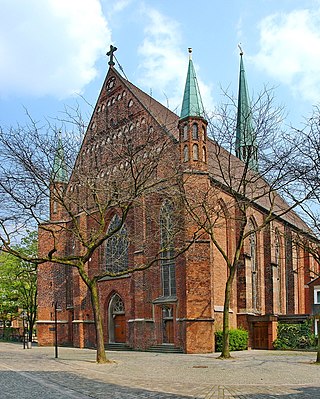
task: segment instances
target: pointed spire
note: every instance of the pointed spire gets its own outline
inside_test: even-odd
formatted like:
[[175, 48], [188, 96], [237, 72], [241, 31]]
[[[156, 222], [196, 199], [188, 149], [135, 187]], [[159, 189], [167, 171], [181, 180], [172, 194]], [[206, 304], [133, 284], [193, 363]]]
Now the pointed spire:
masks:
[[252, 117], [252, 113], [247, 84], [245, 71], [243, 61], [243, 52], [239, 44], [240, 54], [240, 68], [239, 81], [238, 104], [237, 116], [236, 137], [236, 154], [242, 161], [247, 162], [250, 169], [257, 171], [258, 169], [256, 137], [253, 126]]
[[192, 50], [193, 49], [189, 48], [189, 61], [188, 70], [183, 99], [180, 117], [182, 119], [186, 117], [194, 116], [199, 117], [204, 117], [204, 109], [202, 101], [194, 68], [192, 60]]
[[55, 155], [54, 160], [52, 173], [51, 177], [53, 182], [60, 183], [67, 183], [68, 181], [68, 176], [65, 161], [64, 151], [61, 138], [61, 132], [59, 132], [58, 139], [58, 141]]

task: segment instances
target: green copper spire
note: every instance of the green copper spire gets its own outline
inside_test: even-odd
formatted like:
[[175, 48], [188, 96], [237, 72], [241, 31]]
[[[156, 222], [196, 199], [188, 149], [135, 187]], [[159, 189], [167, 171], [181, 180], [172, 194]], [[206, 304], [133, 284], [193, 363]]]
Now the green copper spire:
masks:
[[64, 152], [60, 133], [59, 134], [58, 141], [55, 155], [54, 160], [53, 168], [51, 177], [54, 182], [59, 183], [67, 183], [68, 181], [68, 177], [67, 170], [65, 162]]
[[183, 119], [183, 118], [191, 116], [204, 117], [204, 110], [196, 76], [191, 55], [193, 49], [189, 48], [189, 61], [188, 70], [183, 99], [180, 118]]
[[248, 162], [249, 168], [255, 171], [258, 171], [257, 151], [256, 138], [252, 121], [252, 114], [245, 72], [243, 61], [243, 53], [241, 48], [239, 45], [240, 51], [240, 70], [239, 81], [238, 104], [237, 116], [236, 137], [236, 155], [244, 162]]

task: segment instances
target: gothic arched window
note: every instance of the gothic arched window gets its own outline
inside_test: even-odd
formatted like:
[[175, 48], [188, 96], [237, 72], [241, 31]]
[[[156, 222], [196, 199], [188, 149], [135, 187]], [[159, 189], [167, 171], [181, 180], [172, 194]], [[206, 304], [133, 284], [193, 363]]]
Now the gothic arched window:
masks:
[[124, 271], [128, 269], [128, 251], [129, 245], [127, 231], [124, 224], [118, 231], [117, 229], [121, 223], [120, 217], [116, 214], [112, 219], [109, 226], [108, 231], [111, 235], [106, 242], [106, 271], [114, 273], [118, 273]]
[[189, 159], [188, 146], [184, 146], [183, 153], [184, 162], [187, 162]]
[[192, 126], [192, 137], [194, 140], [198, 140], [198, 126], [195, 122]]
[[188, 139], [188, 126], [186, 123], [183, 127], [183, 139], [184, 141]]
[[206, 149], [204, 146], [203, 149], [202, 158], [203, 162], [206, 162]]
[[161, 276], [162, 284], [163, 296], [167, 297], [176, 295], [175, 263], [174, 256], [174, 223], [173, 218], [174, 210], [173, 205], [170, 201], [165, 201], [161, 209], [160, 214], [160, 230], [161, 262], [160, 260], [161, 268]]
[[202, 127], [202, 131], [203, 137], [202, 136], [203, 141], [206, 141], [206, 128], [204, 127]]
[[251, 268], [252, 290], [252, 309], [257, 311], [258, 307], [258, 274], [257, 251], [257, 237], [255, 229], [255, 223], [252, 219], [249, 222], [250, 235], [249, 236], [250, 250]]
[[112, 314], [124, 314], [125, 312], [125, 308], [124, 303], [121, 297], [117, 294], [115, 294], [112, 299], [111, 302]]
[[275, 232], [274, 249], [274, 258], [273, 279], [274, 301], [275, 312], [280, 313], [281, 311], [281, 271], [280, 250], [280, 235], [278, 230], [277, 228]]
[[296, 244], [294, 245], [293, 246], [293, 257], [292, 255], [293, 261], [293, 275], [294, 295], [294, 313], [298, 314], [299, 312], [299, 303], [300, 299], [299, 290], [299, 248], [297, 244]]
[[193, 160], [197, 161], [198, 159], [199, 161], [199, 148], [197, 144], [194, 144], [193, 147]]

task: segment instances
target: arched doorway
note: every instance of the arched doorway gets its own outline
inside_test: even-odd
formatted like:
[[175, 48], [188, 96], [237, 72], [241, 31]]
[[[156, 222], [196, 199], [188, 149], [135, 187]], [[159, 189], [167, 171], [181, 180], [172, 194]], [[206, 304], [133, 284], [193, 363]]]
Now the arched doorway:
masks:
[[165, 344], [173, 344], [174, 342], [174, 338], [173, 317], [173, 307], [171, 306], [163, 306], [162, 309], [162, 317], [163, 333], [162, 342]]
[[125, 310], [124, 303], [121, 297], [117, 294], [114, 294], [109, 303], [108, 316], [108, 320], [109, 342], [112, 343], [126, 343], [126, 329]]

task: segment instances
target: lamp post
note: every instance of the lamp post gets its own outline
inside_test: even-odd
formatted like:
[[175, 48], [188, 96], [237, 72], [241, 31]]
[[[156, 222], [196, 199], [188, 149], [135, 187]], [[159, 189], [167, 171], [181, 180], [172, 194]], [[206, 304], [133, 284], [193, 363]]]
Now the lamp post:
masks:
[[54, 322], [55, 326], [54, 330], [55, 334], [55, 358], [58, 358], [58, 332], [57, 328], [58, 324], [57, 316], [57, 312], [62, 310], [58, 307], [58, 303], [56, 302], [54, 302]]

